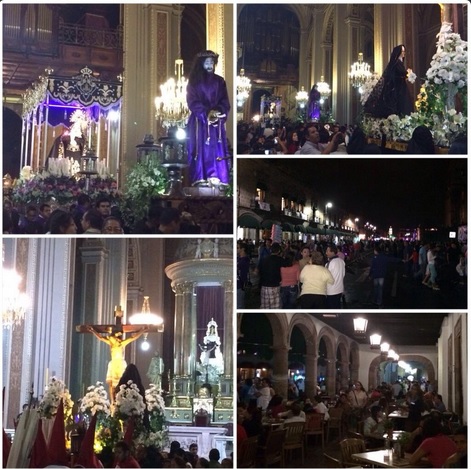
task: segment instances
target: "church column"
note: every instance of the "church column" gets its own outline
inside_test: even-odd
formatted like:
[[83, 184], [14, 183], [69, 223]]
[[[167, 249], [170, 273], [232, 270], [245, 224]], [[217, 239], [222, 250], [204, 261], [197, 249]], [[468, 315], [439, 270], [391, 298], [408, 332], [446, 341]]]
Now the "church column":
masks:
[[175, 316], [174, 339], [174, 367], [173, 374], [178, 377], [187, 376], [189, 371], [188, 364], [188, 358], [191, 354], [191, 351], [196, 349], [190, 349], [192, 341], [194, 344], [196, 339], [192, 339], [191, 334], [193, 334], [195, 329], [186, 328], [188, 320], [191, 324], [191, 317], [193, 313], [192, 300], [194, 286], [194, 282], [185, 282], [179, 284], [174, 287], [175, 297]]
[[317, 355], [313, 354], [306, 354], [305, 357], [305, 391], [308, 396], [315, 396], [317, 393]]
[[343, 360], [339, 362], [340, 368], [340, 384], [341, 388], [348, 387], [349, 371], [349, 362], [344, 360]]
[[[108, 251], [102, 241], [98, 239], [87, 239], [80, 249], [82, 265], [82, 282], [79, 288], [81, 292], [80, 296], [82, 300], [78, 307], [77, 324], [96, 324], [107, 318], [108, 314], [103, 311], [104, 298], [106, 287], [105, 279], [107, 275], [107, 269]], [[79, 350], [76, 356], [79, 363], [77, 376], [75, 378], [75, 391], [82, 395], [87, 386], [98, 381], [105, 382], [107, 364], [111, 358], [108, 346], [89, 334], [80, 334], [78, 338]], [[114, 307], [110, 314], [114, 315]]]
[[233, 280], [228, 280], [224, 282], [225, 296], [224, 321], [223, 355], [224, 357], [224, 366], [225, 376], [232, 376], [233, 370], [233, 327], [232, 322], [233, 300]]
[[309, 65], [309, 62], [313, 62], [314, 58], [312, 54], [308, 49], [309, 41], [309, 28], [301, 28], [300, 35], [300, 41], [299, 64], [299, 79], [298, 90], [300, 90], [303, 85], [308, 94], [312, 86], [312, 82], [314, 81]]
[[233, 38], [233, 4], [211, 3], [206, 4], [206, 21], [207, 25], [206, 38], [207, 48], [219, 54], [218, 64], [215, 72], [220, 75], [225, 79], [228, 92], [231, 103], [231, 111], [226, 122], [226, 130], [228, 139], [233, 143], [234, 123], [233, 117], [237, 112], [237, 103], [232, 101], [234, 87], [233, 64], [236, 59], [234, 55]]
[[285, 345], [272, 346], [273, 354], [273, 361], [274, 365], [273, 372], [273, 380], [272, 385], [276, 393], [287, 399], [288, 368], [288, 352], [291, 347]]
[[351, 108], [352, 99], [358, 99], [352, 94], [352, 90], [348, 76], [352, 62], [357, 60], [357, 58], [353, 59], [353, 52], [351, 47], [346, 47], [346, 44], [351, 44], [356, 35], [352, 33], [354, 23], [350, 17], [345, 18], [345, 11], [343, 7], [339, 5], [334, 9], [333, 46], [332, 60], [333, 64], [332, 89], [332, 102], [333, 114], [336, 120], [341, 123], [352, 123]]
[[123, 44], [124, 54], [123, 64], [124, 70], [123, 95], [123, 103], [121, 116], [122, 126], [122, 153], [124, 157], [120, 168], [121, 174], [125, 174], [135, 162], [135, 146], [141, 143], [145, 134], [152, 133], [156, 136], [162, 130], [157, 128], [155, 117], [154, 98], [160, 95], [159, 86], [167, 80], [170, 76], [174, 76], [174, 61], [177, 57], [177, 41], [174, 40], [178, 23], [181, 19], [182, 8], [171, 4], [125, 4], [123, 10], [124, 38]]

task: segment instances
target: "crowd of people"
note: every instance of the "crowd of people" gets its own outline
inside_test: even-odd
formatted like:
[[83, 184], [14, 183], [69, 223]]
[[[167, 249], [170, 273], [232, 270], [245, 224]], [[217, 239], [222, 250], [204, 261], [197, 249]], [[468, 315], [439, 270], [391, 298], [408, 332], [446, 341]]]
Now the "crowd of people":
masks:
[[350, 271], [349, 267], [356, 260], [362, 259], [367, 262], [366, 277], [372, 284], [372, 306], [382, 308], [384, 304], [384, 290], [387, 280], [393, 273], [399, 275], [405, 281], [415, 285], [423, 284], [435, 291], [442, 289], [450, 289], [458, 285], [465, 286], [467, 281], [467, 245], [454, 240], [444, 243], [435, 243], [402, 240], [364, 241], [343, 240], [335, 244], [324, 241], [285, 241], [281, 243], [272, 243], [271, 239], [263, 240], [258, 247], [252, 240], [244, 239], [237, 242], [237, 308], [245, 309], [247, 295], [253, 288], [253, 276], [257, 275], [260, 292], [260, 308], [265, 309], [297, 309], [341, 308], [345, 301], [344, 290], [345, 273]]
[[341, 426], [340, 437], [345, 437], [349, 432], [365, 440], [366, 447], [370, 449], [386, 447], [388, 429], [392, 420], [387, 417], [393, 410], [400, 409], [407, 413], [404, 430], [408, 433], [405, 442], [405, 450], [412, 455], [410, 461], [412, 465], [424, 457], [435, 467], [441, 467], [450, 457], [450, 467], [468, 467], [464, 464], [467, 456], [467, 426], [459, 427], [453, 413], [448, 413], [441, 396], [430, 382], [422, 380], [422, 385], [419, 381], [396, 380], [393, 384], [383, 383], [366, 391], [360, 381], [355, 381], [347, 388], [341, 388], [335, 399], [322, 395], [318, 385], [316, 395], [310, 397], [293, 382], [288, 382], [288, 400], [277, 393], [272, 389], [270, 378], [258, 378], [239, 380], [238, 387], [237, 440], [239, 445], [246, 438], [257, 436], [262, 444], [266, 437], [267, 427], [262, 424], [268, 420], [284, 422], [307, 422], [311, 413], [323, 414], [323, 420], [327, 426], [334, 409], [341, 409], [340, 416]]
[[[238, 137], [237, 154], [242, 155], [246, 154], [271, 155], [275, 154], [296, 155], [329, 154], [339, 155], [378, 154], [397, 154], [401, 151], [386, 148], [386, 140], [384, 139], [378, 144], [368, 140], [367, 136], [361, 127], [346, 124], [342, 125], [337, 122], [332, 123], [304, 122], [293, 123], [287, 120], [283, 120], [272, 127], [243, 123], [238, 124]], [[435, 154], [436, 149], [431, 131], [426, 126], [422, 125], [415, 128], [407, 145], [406, 154]], [[449, 150], [449, 154], [467, 154], [467, 136], [459, 136], [452, 143]]]
[[5, 198], [3, 204], [3, 234], [25, 234], [34, 235], [41, 234], [64, 235], [84, 234], [85, 235], [130, 233], [135, 234], [177, 234], [200, 233], [201, 229], [194, 221], [190, 213], [182, 212], [173, 207], [164, 207], [155, 204], [151, 205], [145, 218], [136, 221], [131, 228], [125, 222], [118, 208], [112, 205], [111, 201], [106, 197], [99, 197], [93, 202], [87, 194], [80, 194], [75, 203], [68, 208], [57, 208], [53, 210], [50, 204], [44, 203], [38, 207], [32, 204], [26, 207], [22, 215], [9, 198]]
[[171, 441], [170, 452], [161, 452], [154, 446], [147, 446], [139, 445], [135, 449], [124, 441], [120, 441], [115, 445], [113, 454], [101, 459], [104, 467], [139, 468], [227, 468], [234, 467], [232, 458], [223, 458], [221, 461], [220, 452], [215, 448], [211, 449], [207, 458], [198, 456], [198, 445], [195, 443], [191, 443], [186, 451], [178, 441]]

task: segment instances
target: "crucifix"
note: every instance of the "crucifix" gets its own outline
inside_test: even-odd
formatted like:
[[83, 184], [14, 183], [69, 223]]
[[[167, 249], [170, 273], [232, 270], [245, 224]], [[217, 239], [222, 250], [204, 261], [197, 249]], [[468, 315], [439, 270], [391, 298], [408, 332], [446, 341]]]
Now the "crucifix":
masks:
[[[124, 353], [126, 345], [136, 340], [144, 334], [152, 332], [163, 332], [163, 325], [145, 324], [122, 324], [123, 311], [119, 305], [115, 309], [115, 324], [109, 325], [76, 325], [76, 332], [83, 333], [91, 333], [99, 340], [109, 345], [110, 349], [111, 359], [108, 364], [106, 380], [109, 387], [110, 397], [110, 401], [113, 402], [116, 387], [127, 366]], [[124, 338], [124, 334], [130, 334], [130, 337]]]

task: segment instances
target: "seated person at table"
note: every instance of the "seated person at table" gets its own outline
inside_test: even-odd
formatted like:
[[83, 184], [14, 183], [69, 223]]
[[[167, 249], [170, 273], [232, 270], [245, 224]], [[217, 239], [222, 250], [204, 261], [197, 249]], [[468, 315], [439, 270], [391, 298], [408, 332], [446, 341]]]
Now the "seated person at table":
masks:
[[315, 396], [315, 399], [314, 397], [316, 403], [314, 407], [314, 411], [318, 413], [320, 413], [324, 415], [324, 421], [328, 421], [330, 417], [328, 412], [328, 408], [326, 406], [322, 401], [321, 397], [319, 396]]
[[432, 417], [424, 420], [423, 425], [423, 434], [424, 440], [418, 448], [409, 459], [409, 465], [413, 467], [417, 463], [424, 457], [427, 458], [434, 468], [441, 468], [450, 456], [457, 452], [457, 447], [454, 441], [449, 437], [443, 434], [441, 426], [439, 421]]
[[254, 405], [249, 405], [246, 410], [242, 414], [243, 419], [242, 421], [242, 425], [244, 428], [248, 437], [259, 436], [262, 432], [263, 427], [262, 424], [262, 414], [261, 410]]
[[291, 407], [291, 409], [289, 413], [286, 417], [284, 421], [285, 425], [286, 423], [297, 422], [304, 422], [306, 421], [306, 417], [305, 413], [301, 410], [301, 406], [297, 403], [293, 403]]
[[451, 468], [467, 468], [467, 426], [461, 426], [455, 433], [452, 438], [455, 443], [457, 447], [457, 452], [451, 456], [447, 459], [444, 467]]
[[[286, 421], [284, 422], [295, 421], [306, 421], [306, 416], [305, 412], [301, 410], [301, 406], [297, 403], [293, 403], [288, 411], [284, 412], [279, 412], [278, 417], [282, 418]], [[293, 419], [294, 417], [294, 420], [290, 420]]]
[[284, 411], [285, 409], [284, 405], [283, 404], [283, 397], [279, 395], [274, 395], [271, 399], [268, 405], [267, 410], [267, 415], [272, 417], [273, 418], [277, 418], [279, 413]]
[[383, 421], [383, 415], [382, 410], [380, 406], [373, 406], [371, 409], [371, 414], [364, 422], [363, 432], [365, 436], [365, 439], [369, 448], [378, 448], [384, 446], [384, 440], [383, 436], [385, 432]]
[[442, 397], [440, 394], [436, 394], [433, 399], [434, 404], [434, 408], [440, 412], [446, 412], [446, 407], [444, 403], [443, 402]]
[[425, 406], [423, 398], [423, 393], [421, 390], [419, 385], [416, 383], [411, 386], [411, 387], [409, 392], [406, 397], [407, 404], [408, 408], [408, 418], [406, 419], [405, 430], [410, 432], [414, 430], [419, 425], [421, 418], [421, 413], [425, 410]]

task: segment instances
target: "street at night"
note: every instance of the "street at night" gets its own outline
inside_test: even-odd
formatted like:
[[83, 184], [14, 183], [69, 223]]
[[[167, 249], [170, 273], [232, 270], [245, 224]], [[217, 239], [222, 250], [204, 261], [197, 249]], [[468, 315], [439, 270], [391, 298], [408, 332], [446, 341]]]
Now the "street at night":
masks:
[[[334, 258], [345, 272], [343, 279], [336, 279], [335, 296], [342, 292], [341, 301], [332, 309], [429, 309], [466, 308], [467, 192], [467, 161], [463, 159], [348, 159], [266, 158], [253, 159], [238, 159], [238, 237], [251, 260], [250, 279], [252, 287], [245, 290], [246, 301], [238, 304], [238, 308], [287, 309], [331, 308], [323, 300], [329, 300], [329, 280], [319, 291], [317, 281]], [[262, 266], [262, 260], [270, 251], [273, 244], [279, 246], [280, 268], [280, 285], [297, 289], [299, 297], [296, 302], [283, 303], [281, 292], [279, 301], [263, 294], [279, 285], [272, 267]], [[301, 279], [302, 270], [307, 263], [321, 266], [316, 275], [309, 269], [311, 279], [316, 285], [311, 292]], [[287, 268], [298, 270], [299, 280], [297, 287], [292, 277], [282, 280]], [[299, 301], [305, 293], [317, 306], [307, 306], [305, 300]]]

